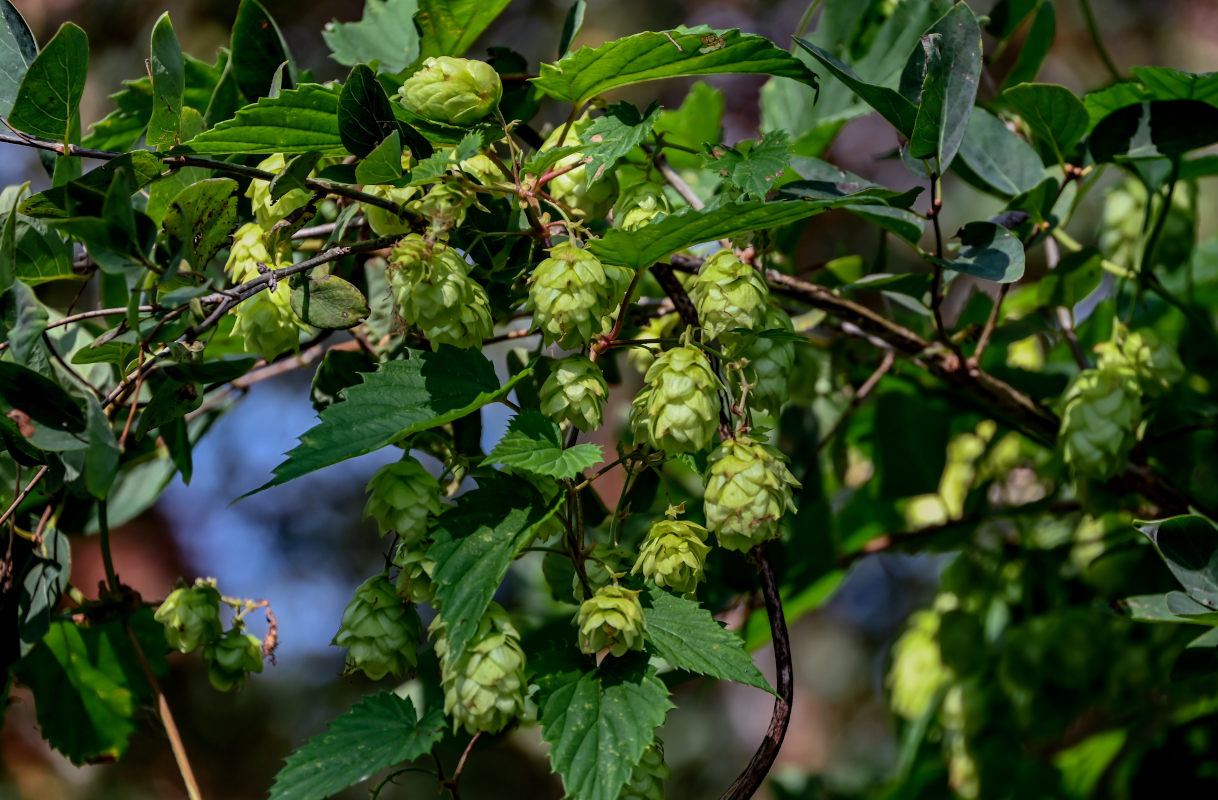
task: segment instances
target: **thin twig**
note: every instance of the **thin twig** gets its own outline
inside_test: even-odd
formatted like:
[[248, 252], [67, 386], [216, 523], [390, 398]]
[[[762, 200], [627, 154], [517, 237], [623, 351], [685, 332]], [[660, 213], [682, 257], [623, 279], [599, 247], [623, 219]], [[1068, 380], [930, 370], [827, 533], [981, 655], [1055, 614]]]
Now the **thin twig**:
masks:
[[1110, 74], [1114, 82], [1119, 82], [1123, 79], [1104, 43], [1090, 5], [1090, 0], [1079, 0], [1080, 9], [1082, 13], [1088, 33], [1099, 57]]
[[821, 439], [816, 447], [815, 454], [818, 455], [836, 435], [853, 412], [857, 410], [886, 373], [891, 369], [895, 362], [895, 352], [887, 349], [880, 364], [859, 388], [852, 398], [846, 409], [842, 413], [831, 428]]
[[664, 178], [692, 208], [699, 210], [704, 208], [705, 204], [697, 195], [689, 185], [671, 166], [662, 152], [658, 151], [653, 152], [649, 146], [644, 145], [644, 149], [653, 155], [653, 162]]
[[1012, 284], [1004, 283], [1000, 286], [998, 294], [994, 301], [990, 314], [979, 338], [978, 343], [970, 359], [970, 364], [973, 369], [977, 368], [993, 334], [997, 324], [1003, 302]]
[[22, 502], [26, 499], [37, 485], [45, 476], [49, 471], [49, 467], [44, 465], [35, 474], [22, 490], [19, 492], [10, 505], [0, 517], [0, 526], [8, 521], [13, 515]]

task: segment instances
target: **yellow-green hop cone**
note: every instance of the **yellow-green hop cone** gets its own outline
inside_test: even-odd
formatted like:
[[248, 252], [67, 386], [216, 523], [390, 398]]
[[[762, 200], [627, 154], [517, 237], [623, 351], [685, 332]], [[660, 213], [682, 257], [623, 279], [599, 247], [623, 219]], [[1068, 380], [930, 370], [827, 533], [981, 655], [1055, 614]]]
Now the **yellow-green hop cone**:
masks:
[[447, 56], [427, 58], [422, 68], [409, 77], [393, 97], [408, 110], [427, 119], [457, 125], [467, 125], [481, 120], [496, 109], [502, 97], [503, 88], [498, 74], [491, 65], [485, 62]]
[[744, 436], [721, 443], [710, 455], [704, 501], [704, 511], [708, 528], [716, 534], [720, 545], [728, 549], [746, 552], [756, 545], [778, 535], [778, 522], [784, 513], [795, 510], [792, 488], [800, 485], [787, 468], [784, 456], [776, 450]]
[[632, 185], [623, 190], [614, 205], [613, 216], [615, 227], [625, 230], [633, 231], [653, 221], [656, 217], [670, 213], [670, 205], [661, 186], [648, 180]]
[[603, 419], [603, 409], [608, 393], [608, 387], [601, 369], [586, 356], [572, 356], [554, 362], [549, 375], [540, 388], [540, 411], [551, 419], [560, 422], [569, 422], [582, 431], [589, 431], [599, 427]]
[[525, 655], [519, 641], [519, 634], [502, 607], [492, 601], [480, 620], [476, 631], [462, 652], [450, 652], [445, 634], [447, 628], [440, 617], [433, 626], [433, 633], [436, 637], [436, 650], [441, 666], [441, 681], [445, 694], [445, 712], [453, 721], [454, 729], [462, 727], [471, 734], [481, 731], [496, 733], [525, 713]]
[[645, 749], [640, 760], [632, 770], [629, 780], [618, 795], [618, 800], [664, 800], [663, 782], [671, 776], [671, 771], [664, 761], [662, 746], [658, 741]]
[[580, 650], [593, 655], [607, 648], [613, 656], [620, 656], [631, 650], [642, 650], [645, 622], [638, 592], [612, 585], [602, 587], [590, 598], [581, 604], [577, 617]]
[[294, 350], [299, 346], [300, 333], [309, 331], [308, 326], [302, 323], [290, 307], [290, 290], [285, 280], [279, 283], [274, 290], [263, 290], [240, 303], [234, 311], [236, 318], [231, 335], [244, 338], [244, 347], [247, 352], [259, 354], [268, 361], [285, 352]]
[[[406, 235], [410, 233], [413, 228], [409, 217], [397, 214], [381, 207], [363, 203], [362, 210], [369, 227], [378, 236]], [[362, 188], [365, 193], [390, 200], [404, 208], [419, 191], [418, 187], [397, 187], [377, 185], [367, 185]]]
[[234, 283], [243, 283], [259, 275], [259, 262], [270, 269], [275, 268], [275, 260], [265, 245], [263, 228], [256, 223], [246, 223], [238, 228], [232, 236], [233, 242], [230, 248], [229, 256], [224, 269]]
[[1124, 369], [1089, 369], [1079, 373], [1066, 391], [1059, 438], [1064, 460], [1076, 476], [1106, 479], [1123, 470], [1126, 459], [1135, 442], [1136, 428], [1141, 416], [1141, 403], [1138, 385], [1133, 371]]
[[422, 237], [413, 234], [400, 241], [391, 252], [391, 282], [400, 312], [404, 319], [420, 328], [434, 351], [442, 344], [449, 344], [463, 349], [480, 346], [483, 339], [491, 335], [493, 328], [489, 298], [481, 285], [467, 275], [468, 265], [455, 250], [442, 244], [430, 243]]
[[[272, 201], [269, 181], [257, 179], [251, 181], [246, 193], [251, 202], [251, 206], [258, 224], [267, 231], [276, 223], [310, 202], [315, 195], [306, 189], [293, 189], [282, 196], [276, 201]], [[287, 162], [284, 154], [273, 154], [258, 164], [258, 168], [267, 172], [280, 173], [285, 167]]]
[[335, 646], [348, 648], [344, 671], [348, 674], [361, 670], [370, 678], [376, 680], [388, 675], [400, 676], [416, 666], [418, 645], [421, 638], [421, 623], [415, 608], [398, 596], [393, 585], [385, 575], [378, 575], [368, 579], [357, 588], [353, 598], [344, 611], [340, 627], [332, 642]]
[[443, 238], [452, 229], [460, 226], [465, 220], [467, 208], [473, 203], [473, 196], [455, 184], [443, 182], [435, 185], [421, 198], [408, 203], [409, 210], [428, 220], [428, 235], [434, 238]]
[[611, 306], [616, 287], [599, 260], [590, 252], [569, 241], [550, 248], [548, 257], [539, 263], [528, 279], [529, 307], [534, 311], [534, 327], [540, 330], [546, 345], [556, 343], [567, 349], [581, 349], [600, 328], [602, 318]]
[[660, 586], [681, 594], [692, 593], [704, 576], [705, 559], [711, 548], [705, 543], [708, 535], [707, 529], [693, 522], [673, 519], [665, 519], [652, 525], [640, 548], [639, 554], [630, 574], [642, 573], [645, 578]]
[[733, 251], [724, 249], [707, 259], [694, 281], [690, 293], [696, 306], [699, 318], [709, 338], [713, 339], [735, 328], [756, 329], [762, 324], [768, 307], [768, 288], [759, 272], [736, 257]]
[[1094, 349], [1099, 355], [1097, 367], [1101, 370], [1132, 370], [1139, 380], [1143, 391], [1154, 396], [1161, 395], [1186, 376], [1185, 369], [1175, 350], [1151, 330], [1141, 330], [1129, 333], [1119, 332], [1116, 341], [1103, 342]]
[[685, 345], [670, 349], [656, 359], [645, 375], [646, 385], [633, 402], [631, 423], [637, 437], [641, 432], [652, 446], [670, 453], [695, 452], [706, 449], [712, 444], [718, 425], [719, 400], [717, 394], [719, 382], [706, 355], [697, 346]]
[[164, 625], [166, 638], [169, 646], [183, 653], [189, 653], [221, 636], [222, 629], [219, 617], [220, 594], [213, 584], [200, 580], [193, 586], [176, 588], [160, 605], [154, 615], [155, 619]]
[[920, 719], [929, 709], [937, 693], [952, 678], [952, 673], [943, 662], [937, 637], [941, 615], [935, 610], [922, 610], [911, 615], [905, 630], [893, 646], [892, 662], [887, 678], [887, 684], [890, 690], [890, 704], [894, 712], [910, 721]]
[[391, 562], [400, 570], [394, 582], [395, 589], [398, 595], [416, 604], [431, 604], [434, 599], [435, 588], [432, 579], [436, 562], [418, 545], [412, 547], [402, 543], [396, 550]]
[[[796, 343], [787, 339], [758, 336], [749, 338], [742, 354], [748, 361], [743, 373], [750, 384], [748, 399], [752, 407], [775, 412], [790, 398], [790, 377], [793, 373], [796, 356]], [[793, 325], [788, 315], [780, 309], [768, 307], [759, 328], [765, 330], [793, 331]]]
[[418, 542], [427, 531], [429, 517], [440, 513], [442, 509], [440, 484], [418, 461], [406, 454], [401, 461], [387, 465], [376, 472], [367, 485], [368, 498], [363, 516], [375, 518], [382, 535], [395, 530], [405, 542]]
[[233, 629], [204, 647], [203, 656], [208, 665], [208, 677], [213, 687], [220, 691], [228, 691], [242, 686], [247, 672], [261, 673], [263, 669], [263, 655], [261, 642], [255, 636]]
[[[400, 306], [404, 301], [404, 292], [408, 292], [410, 287], [422, 280], [429, 274], [431, 261], [434, 257], [443, 256], [449, 248], [444, 244], [434, 242], [416, 233], [411, 233], [398, 240], [391, 249], [388, 260], [390, 281], [394, 288]], [[454, 253], [452, 257], [463, 266], [460, 256]]]

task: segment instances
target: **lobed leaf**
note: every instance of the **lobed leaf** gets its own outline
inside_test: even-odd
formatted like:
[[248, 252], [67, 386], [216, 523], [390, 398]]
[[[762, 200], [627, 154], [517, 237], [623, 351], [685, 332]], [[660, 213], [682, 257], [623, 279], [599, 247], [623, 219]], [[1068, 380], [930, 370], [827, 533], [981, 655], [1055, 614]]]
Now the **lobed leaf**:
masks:
[[401, 72], [416, 62], [419, 57], [419, 33], [413, 20], [418, 10], [418, 0], [366, 0], [362, 17], [358, 22], [342, 23], [335, 20], [327, 24], [321, 33], [331, 52], [331, 58], [342, 65], [352, 67], [360, 63], [379, 62], [383, 69], [393, 72]]

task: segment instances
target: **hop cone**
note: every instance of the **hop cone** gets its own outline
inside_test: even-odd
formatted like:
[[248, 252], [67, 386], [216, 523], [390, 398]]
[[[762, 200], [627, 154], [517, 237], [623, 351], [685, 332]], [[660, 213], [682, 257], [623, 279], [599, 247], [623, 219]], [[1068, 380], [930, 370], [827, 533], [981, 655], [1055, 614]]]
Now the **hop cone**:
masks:
[[419, 545], [412, 547], [402, 543], [397, 549], [391, 562], [400, 570], [394, 584], [397, 594], [415, 604], [432, 603], [434, 596], [434, 587], [432, 580], [435, 563]]
[[[1099, 250], [1117, 264], [1132, 268], [1137, 264], [1143, 245], [1142, 223], [1146, 216], [1147, 192], [1141, 180], [1131, 177], [1108, 192], [1105, 197], [1098, 242]], [[1177, 183], [1165, 221], [1149, 263], [1143, 264], [1143, 270], [1163, 266], [1174, 269], [1187, 262], [1196, 239], [1197, 209], [1197, 194], [1195, 181], [1181, 181]], [[1151, 202], [1151, 217], [1156, 219], [1162, 206], [1162, 198], [1157, 192]]]
[[[576, 152], [559, 159], [551, 168], [555, 171], [576, 164], [581, 165], [550, 180], [543, 189], [556, 199], [586, 218], [603, 217], [610, 207], [611, 200], [617, 189], [616, 173], [608, 172], [594, 178], [590, 186], [586, 172], [586, 166], [580, 163], [586, 158], [583, 153]], [[543, 143], [542, 152], [560, 146], [575, 144], [592, 121], [587, 115], [575, 122], [565, 139], [559, 140], [565, 126], [558, 127]]]
[[1161, 395], [1185, 377], [1185, 369], [1174, 349], [1162, 340], [1151, 330], [1142, 330], [1117, 336], [1117, 341], [1105, 342], [1095, 348], [1099, 354], [1098, 366], [1099, 370], [1117, 371], [1121, 370], [1132, 371], [1139, 379], [1142, 389], [1148, 394]]
[[693, 592], [703, 577], [705, 559], [711, 547], [705, 543], [708, 533], [707, 529], [692, 522], [673, 519], [666, 519], [653, 524], [640, 548], [639, 555], [630, 574], [642, 572], [643, 576], [657, 585], [682, 594]]
[[340, 628], [332, 641], [333, 645], [348, 648], [345, 667], [347, 672], [362, 671], [371, 679], [379, 679], [388, 674], [399, 676], [416, 666], [418, 645], [421, 637], [421, 622], [413, 606], [406, 603], [396, 594], [394, 586], [385, 575], [379, 575], [368, 579], [356, 589], [355, 595], [344, 611]]
[[493, 161], [487, 155], [480, 153], [458, 163], [460, 170], [485, 186], [492, 185], [497, 182], [504, 181], [506, 176]]
[[1067, 390], [1059, 435], [1064, 459], [1076, 475], [1107, 479], [1122, 470], [1127, 456], [1135, 441], [1135, 430], [1141, 416], [1141, 402], [1136, 379], [1131, 371], [1122, 369], [1089, 369], [1078, 374]]
[[386, 466], [377, 471], [367, 485], [369, 496], [364, 512], [364, 518], [372, 517], [377, 521], [381, 535], [395, 530], [405, 542], [418, 542], [426, 532], [429, 516], [439, 514], [442, 508], [441, 489], [438, 481], [413, 457], [407, 455], [400, 461]]
[[298, 348], [300, 331], [309, 332], [308, 326], [302, 323], [290, 307], [290, 290], [286, 282], [280, 282], [274, 290], [263, 290], [240, 303], [235, 310], [235, 322], [231, 335], [244, 338], [244, 349], [248, 352], [261, 354], [268, 362], [284, 352]]
[[630, 186], [623, 190], [613, 208], [614, 225], [624, 230], [633, 231], [653, 221], [655, 217], [670, 213], [670, 207], [662, 187], [649, 181], [644, 181]]
[[[412, 227], [409, 219], [377, 206], [365, 204], [361, 208], [369, 226], [377, 236], [405, 235], [411, 233]], [[365, 193], [390, 200], [402, 207], [412, 199], [419, 191], [417, 187], [398, 187], [375, 185], [367, 185], [362, 188]]]
[[457, 252], [441, 244], [432, 244], [416, 234], [402, 239], [391, 253], [391, 280], [399, 308], [404, 318], [419, 327], [427, 338], [433, 350], [446, 343], [463, 349], [480, 346], [483, 339], [491, 335], [493, 328], [489, 299], [484, 289], [467, 275], [468, 266]]
[[911, 616], [905, 630], [893, 646], [893, 658], [887, 681], [891, 694], [891, 708], [899, 715], [910, 721], [919, 719], [930, 707], [937, 692], [951, 677], [951, 673], [943, 663], [937, 638], [940, 616], [935, 610], [917, 611]]
[[[293, 189], [274, 202], [271, 197], [270, 182], [256, 179], [250, 182], [246, 195], [250, 200], [258, 225], [267, 230], [294, 211], [308, 204], [313, 198], [313, 193], [306, 189]], [[258, 164], [258, 168], [268, 172], [279, 173], [286, 167], [286, 157], [282, 154], [273, 154]]]
[[601, 369], [589, 359], [583, 356], [570, 356], [554, 363], [549, 376], [540, 388], [540, 407], [543, 414], [556, 421], [569, 422], [582, 431], [593, 430], [601, 425], [608, 388]]
[[664, 800], [663, 782], [671, 776], [671, 770], [665, 763], [661, 745], [657, 742], [645, 749], [639, 762], [633, 769], [629, 779], [619, 795], [617, 800]]
[[263, 668], [263, 656], [261, 643], [255, 636], [233, 629], [204, 647], [203, 655], [208, 664], [208, 677], [213, 687], [220, 691], [228, 691], [234, 688], [240, 688], [248, 672], [261, 673]]
[[[796, 358], [796, 344], [790, 340], [758, 336], [750, 338], [742, 354], [748, 361], [744, 372], [751, 385], [748, 396], [753, 407], [776, 412], [789, 397], [789, 385]], [[759, 327], [765, 330], [793, 331], [793, 326], [788, 315], [780, 309], [769, 307]]]
[[721, 546], [732, 550], [747, 551], [757, 544], [778, 535], [778, 520], [787, 511], [795, 509], [791, 489], [800, 485], [787, 469], [784, 457], [777, 451], [746, 436], [722, 442], [711, 455], [704, 499], [704, 509], [708, 528], [715, 532]]
[[582, 603], [578, 612], [579, 646], [584, 653], [593, 654], [608, 648], [613, 656], [621, 656], [629, 650], [642, 650], [645, 624], [642, 607], [638, 598], [639, 592], [625, 589], [615, 585], [602, 586], [591, 598]]
[[[428, 275], [433, 257], [442, 254], [448, 249], [446, 245], [434, 242], [416, 233], [411, 233], [398, 240], [391, 249], [388, 261], [389, 265], [390, 280], [396, 292], [399, 305], [403, 305], [406, 296], [413, 285], [421, 281]], [[460, 257], [456, 255], [456, 260], [460, 262]]]
[[525, 712], [525, 655], [519, 641], [519, 634], [502, 607], [492, 602], [479, 622], [478, 628], [463, 652], [450, 653], [442, 619], [433, 627], [437, 636], [436, 652], [440, 659], [442, 685], [445, 691], [445, 713], [453, 719], [454, 729], [462, 725], [470, 734], [480, 731], [496, 733]]
[[497, 108], [503, 92], [501, 80], [493, 67], [484, 62], [446, 56], [427, 58], [422, 68], [407, 79], [394, 97], [408, 110], [427, 119], [458, 125], [468, 125], [485, 117]]
[[718, 399], [716, 393], [718, 381], [705, 354], [692, 344], [670, 349], [656, 359], [645, 375], [646, 384], [635, 399], [632, 408], [632, 427], [655, 447], [671, 453], [696, 452], [711, 446], [718, 424]]
[[422, 198], [410, 202], [409, 209], [428, 220], [429, 235], [435, 238], [443, 237], [448, 231], [461, 225], [465, 220], [467, 208], [471, 205], [473, 197], [458, 186], [450, 183], [439, 183], [432, 187]]
[[178, 587], [163, 601], [153, 617], [164, 625], [166, 638], [170, 646], [184, 653], [189, 653], [221, 636], [222, 631], [219, 615], [220, 595], [215, 586], [198, 579], [193, 587]]
[[756, 329], [761, 325], [767, 309], [768, 289], [761, 275], [749, 265], [739, 260], [731, 250], [720, 251], [707, 260], [693, 283], [690, 294], [696, 305], [699, 318], [709, 338], [714, 339], [726, 331], [736, 328]]
[[534, 310], [534, 324], [541, 332], [546, 344], [557, 343], [565, 349], [579, 349], [588, 343], [606, 311], [610, 308], [616, 287], [595, 255], [567, 241], [550, 249], [548, 258], [539, 263], [529, 278], [529, 306]]

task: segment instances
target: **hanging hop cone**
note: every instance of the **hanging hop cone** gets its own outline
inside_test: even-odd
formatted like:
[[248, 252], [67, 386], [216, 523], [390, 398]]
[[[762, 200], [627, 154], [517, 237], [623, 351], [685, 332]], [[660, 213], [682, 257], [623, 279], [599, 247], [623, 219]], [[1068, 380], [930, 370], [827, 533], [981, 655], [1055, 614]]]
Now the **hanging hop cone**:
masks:
[[530, 276], [528, 282], [529, 297], [528, 306], [534, 311], [534, 326], [540, 330], [546, 345], [555, 343], [566, 349], [580, 349], [588, 343], [594, 332], [600, 329], [602, 316], [611, 308], [617, 288], [599, 260], [589, 251], [568, 241], [549, 248], [549, 257], [539, 263]]
[[219, 615], [220, 594], [213, 584], [200, 579], [191, 587], [182, 586], [174, 590], [159, 606], [153, 618], [164, 625], [166, 638], [169, 646], [183, 653], [189, 653], [220, 637], [222, 631]]
[[[314, 198], [314, 193], [306, 189], [294, 189], [281, 196], [276, 202], [272, 200], [269, 181], [253, 179], [245, 194], [249, 198], [258, 226], [269, 231], [272, 226], [298, 209], [308, 204]], [[281, 173], [287, 164], [284, 154], [273, 154], [258, 164], [258, 169], [274, 173]]]
[[241, 302], [235, 309], [235, 321], [232, 331], [233, 337], [243, 337], [246, 352], [259, 354], [268, 361], [285, 352], [298, 349], [301, 332], [309, 333], [309, 327], [300, 321], [290, 306], [290, 290], [286, 282], [280, 282], [274, 290], [264, 290]]
[[238, 228], [232, 235], [233, 240], [225, 267], [225, 271], [235, 283], [243, 283], [259, 275], [258, 263], [261, 263], [269, 269], [275, 268], [276, 260], [270, 253], [264, 242], [264, 230], [256, 223], [246, 223]]
[[681, 594], [692, 593], [703, 578], [705, 559], [711, 548], [705, 543], [708, 535], [707, 529], [693, 522], [674, 519], [666, 519], [653, 523], [640, 548], [639, 554], [630, 574], [642, 572], [643, 576], [657, 585]]
[[420, 328], [433, 350], [446, 343], [462, 349], [480, 346], [483, 339], [491, 335], [493, 328], [489, 299], [481, 285], [467, 275], [468, 265], [456, 251], [443, 244], [430, 242], [417, 234], [411, 234], [398, 242], [390, 253], [390, 279], [399, 310], [404, 319]]
[[644, 181], [630, 186], [623, 190], [613, 208], [614, 226], [624, 230], [633, 231], [653, 221], [656, 217], [670, 213], [670, 206], [662, 187], [650, 181]]
[[1123, 470], [1126, 459], [1135, 442], [1136, 428], [1141, 416], [1141, 402], [1139, 389], [1134, 373], [1127, 369], [1090, 369], [1079, 372], [1065, 392], [1059, 439], [1064, 460], [1076, 476], [1107, 479]]
[[1186, 376], [1186, 371], [1175, 350], [1151, 330], [1141, 330], [1128, 333], [1119, 332], [1116, 341], [1103, 342], [1095, 348], [1099, 356], [1097, 367], [1101, 370], [1131, 370], [1137, 377], [1144, 392], [1153, 396], [1158, 396], [1168, 391]]
[[710, 340], [716, 338], [725, 332], [737, 328], [756, 329], [762, 324], [767, 308], [769, 293], [763, 277], [752, 266], [739, 260], [731, 250], [724, 249], [707, 259], [694, 281], [690, 293], [695, 303], [699, 318]]
[[[796, 343], [787, 339], [758, 336], [748, 337], [740, 354], [749, 361], [744, 370], [744, 375], [751, 385], [748, 396], [751, 407], [776, 413], [789, 397], [789, 385], [796, 358]], [[767, 330], [793, 331], [793, 325], [788, 315], [780, 309], [768, 307], [759, 328]]]
[[554, 362], [549, 375], [540, 388], [540, 407], [543, 414], [558, 422], [569, 422], [582, 431], [589, 431], [599, 427], [603, 419], [603, 409], [608, 393], [608, 387], [601, 369], [585, 356], [571, 356]]
[[629, 650], [642, 650], [645, 625], [642, 607], [638, 597], [640, 593], [614, 585], [602, 586], [591, 598], [581, 604], [577, 617], [580, 650], [591, 655], [607, 648], [613, 656], [621, 656]]
[[263, 655], [261, 643], [257, 638], [234, 628], [204, 647], [203, 656], [208, 665], [208, 678], [213, 687], [220, 691], [228, 691], [243, 686], [246, 674], [250, 672], [261, 673], [263, 669]]
[[433, 186], [423, 197], [408, 204], [409, 210], [428, 220], [428, 234], [432, 239], [443, 238], [451, 230], [459, 226], [464, 222], [467, 210], [473, 201], [473, 196], [455, 184], [442, 182]]
[[381, 536], [395, 530], [404, 542], [413, 543], [420, 541], [427, 531], [429, 517], [439, 514], [442, 508], [440, 483], [417, 460], [407, 454], [400, 461], [383, 467], [374, 474], [367, 486], [368, 498], [364, 511], [364, 518], [372, 517], [377, 521]]
[[365, 581], [356, 590], [353, 598], [344, 611], [340, 627], [332, 641], [333, 646], [348, 648], [344, 671], [348, 674], [361, 670], [370, 678], [376, 680], [388, 675], [401, 676], [416, 666], [418, 646], [421, 638], [421, 622], [414, 607], [404, 602], [396, 593], [394, 586], [385, 575], [377, 575]]
[[477, 630], [462, 652], [450, 652], [445, 634], [446, 626], [440, 617], [433, 626], [433, 633], [436, 637], [436, 652], [440, 659], [442, 686], [445, 692], [445, 713], [453, 720], [454, 730], [461, 726], [470, 734], [480, 731], [496, 733], [525, 712], [525, 655], [519, 640], [519, 634], [502, 607], [492, 601], [479, 622]]
[[422, 67], [407, 79], [394, 96], [406, 109], [426, 119], [462, 126], [479, 121], [494, 111], [502, 98], [503, 87], [498, 73], [486, 62], [446, 56], [427, 58]]
[[795, 510], [792, 488], [800, 485], [787, 468], [784, 456], [773, 448], [755, 441], [746, 435], [720, 443], [710, 456], [704, 499], [704, 510], [708, 528], [715, 533], [721, 547], [744, 552], [778, 534], [778, 523], [784, 513]]
[[618, 800], [664, 800], [663, 782], [671, 776], [671, 771], [664, 761], [662, 745], [658, 741], [645, 749], [640, 760], [632, 770], [629, 780], [618, 795]]
[[[577, 152], [561, 157], [550, 169], [554, 171], [576, 164], [580, 165], [549, 180], [542, 189], [557, 201], [571, 208], [580, 218], [601, 218], [607, 213], [617, 189], [616, 174], [610, 170], [605, 170], [599, 175], [594, 174], [590, 183], [586, 165], [581, 163], [585, 158], [583, 153]], [[593, 122], [589, 116], [584, 115], [574, 123], [564, 139], [559, 140], [565, 126], [561, 125], [548, 136], [541, 148], [543, 152], [557, 147], [578, 145], [580, 137]]]
[[395, 590], [399, 596], [416, 604], [433, 603], [435, 589], [432, 579], [436, 562], [428, 556], [422, 542], [411, 547], [402, 542], [396, 550], [391, 562], [400, 570], [394, 582]]
[[[378, 206], [362, 204], [362, 210], [369, 227], [378, 236], [406, 235], [412, 231], [412, 225], [408, 216], [403, 216]], [[377, 185], [367, 185], [362, 188], [365, 193], [390, 200], [402, 208], [419, 192], [418, 187], [397, 187]]]
[[887, 684], [890, 690], [890, 705], [894, 712], [911, 722], [920, 719], [929, 709], [937, 693], [952, 677], [952, 673], [943, 662], [937, 637], [941, 613], [935, 610], [922, 610], [911, 615], [904, 631], [893, 646], [891, 666], [887, 678]]
[[637, 441], [640, 434], [653, 446], [671, 453], [696, 452], [705, 449], [712, 444], [718, 424], [718, 398], [716, 392], [719, 382], [706, 355], [692, 344], [670, 349], [656, 359], [645, 375], [645, 385], [633, 402], [631, 422]]

